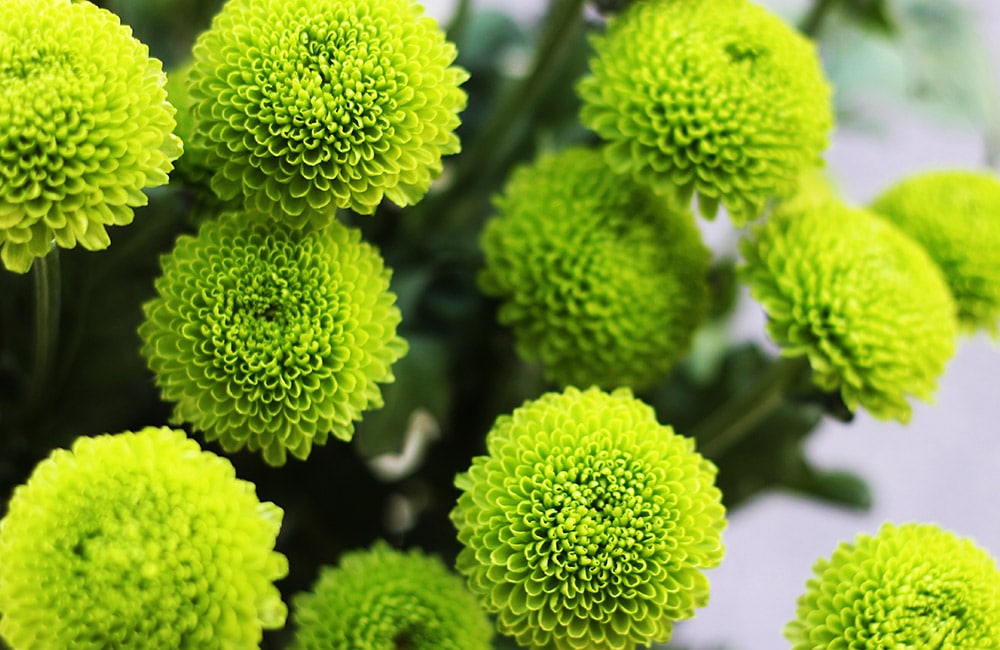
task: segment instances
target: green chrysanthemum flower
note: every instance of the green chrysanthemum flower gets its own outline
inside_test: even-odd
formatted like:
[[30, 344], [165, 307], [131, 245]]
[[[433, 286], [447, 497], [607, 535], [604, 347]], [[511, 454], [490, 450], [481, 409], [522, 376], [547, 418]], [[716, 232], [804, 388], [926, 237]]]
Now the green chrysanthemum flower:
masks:
[[487, 611], [496, 613], [499, 631], [514, 636], [520, 645], [537, 650], [624, 650], [670, 639], [673, 621], [687, 618], [708, 601], [708, 581], [701, 570], [716, 567], [724, 554], [720, 536], [725, 524], [721, 495], [714, 485], [715, 466], [695, 452], [693, 440], [675, 434], [671, 428], [658, 423], [652, 410], [623, 388], [609, 394], [594, 388], [582, 392], [572, 386], [561, 393], [549, 393], [498, 419], [487, 437], [488, 456], [474, 458], [471, 468], [455, 480], [462, 493], [451, 516], [463, 546], [456, 563]]
[[501, 322], [514, 328], [519, 354], [527, 360], [541, 360], [547, 377], [563, 385], [644, 388], [658, 380], [687, 348], [706, 311], [709, 252], [703, 244], [692, 215], [686, 210], [673, 210], [639, 185], [610, 171], [600, 153], [576, 147], [544, 158], [515, 172], [496, 204], [501, 216], [489, 222], [481, 240], [487, 264], [479, 279], [483, 292], [504, 299], [498, 315]]
[[902, 648], [953, 650], [983, 650], [1000, 647], [1000, 571], [992, 558], [970, 540], [959, 537], [934, 525], [916, 524], [893, 525], [885, 523], [875, 536], [859, 535], [852, 544], [842, 543], [829, 560], [820, 560], [814, 568], [814, 577], [807, 582], [807, 592], [798, 599], [797, 619], [786, 626], [785, 635], [792, 644], [792, 650], [878, 650]]
[[323, 445], [329, 434], [348, 441], [363, 410], [383, 405], [378, 382], [393, 382], [391, 365], [407, 351], [406, 342], [395, 334], [401, 316], [388, 289], [390, 272], [375, 249], [360, 240], [360, 233], [335, 221], [320, 229], [295, 229], [258, 213], [231, 213], [203, 224], [196, 237], [180, 236], [173, 251], [162, 259], [163, 275], [155, 282], [159, 296], [143, 306], [147, 318], [138, 330], [144, 342], [142, 350], [166, 400], [175, 402], [175, 420], [192, 423], [209, 440], [218, 440], [225, 450], [261, 450], [268, 464], [283, 465], [287, 452], [304, 460], [314, 445]]
[[872, 208], [893, 222], [922, 245], [941, 268], [957, 303], [959, 326], [966, 331], [981, 329], [998, 335], [997, 321], [1000, 317], [1000, 180], [987, 172], [961, 171], [940, 171], [921, 174], [901, 181], [877, 198]]
[[292, 647], [298, 650], [485, 650], [491, 649], [492, 625], [457, 575], [452, 574], [440, 560], [416, 551], [398, 552], [381, 541], [367, 551], [350, 552], [343, 556], [339, 566], [324, 568], [311, 593], [300, 594], [294, 598], [294, 619], [298, 630]]
[[7, 269], [23, 273], [30, 268], [34, 259], [48, 253], [53, 241], [60, 247], [71, 248], [78, 244], [89, 250], [102, 250], [111, 244], [105, 226], [131, 224], [135, 207], [147, 204], [142, 189], [166, 184], [172, 161], [181, 154], [180, 141], [172, 134], [174, 109], [167, 102], [161, 65], [114, 15], [89, 3], [72, 4], [67, 1], [5, 0], [0, 5], [0, 235], [0, 258]]
[[877, 418], [907, 421], [912, 413], [906, 398], [908, 394], [927, 401], [932, 396], [938, 377], [955, 350], [956, 324], [954, 302], [939, 270], [921, 247], [894, 226], [868, 211], [848, 208], [836, 200], [792, 203], [774, 214], [740, 245], [747, 264], [741, 269], [743, 279], [750, 285], [751, 295], [762, 304], [768, 316], [767, 332], [782, 348], [782, 355], [808, 358], [816, 385], [827, 391], [839, 390], [845, 405], [853, 411], [862, 406]]
[[229, 461], [201, 449], [181, 431], [149, 427], [141, 431], [77, 439], [71, 450], [57, 450], [37, 466], [26, 484], [16, 489], [0, 527], [0, 634], [16, 650], [63, 648], [218, 649], [259, 648], [263, 630], [284, 625], [286, 609], [273, 582], [287, 575], [287, 559], [273, 550], [284, 513], [272, 503], [258, 501], [253, 484], [237, 479]]
[[310, 218], [325, 220], [338, 207], [371, 214], [384, 196], [402, 207], [419, 201], [442, 170], [441, 156], [458, 152], [460, 144], [454, 132], [467, 97], [459, 87], [468, 73], [451, 65], [457, 53], [419, 3], [413, 0], [230, 0], [195, 46], [191, 84], [199, 130], [214, 170], [213, 187], [224, 200], [245, 194], [249, 207], [299, 225]]
[[757, 217], [768, 199], [793, 191], [799, 171], [818, 164], [832, 127], [831, 92], [824, 78], [813, 44], [764, 9], [747, 0], [639, 0], [613, 19], [606, 34], [593, 40], [596, 54], [591, 63], [591, 74], [577, 86], [583, 101], [582, 122], [607, 141], [606, 154], [612, 166], [686, 206], [696, 191], [701, 213], [710, 219], [721, 202], [737, 226]]

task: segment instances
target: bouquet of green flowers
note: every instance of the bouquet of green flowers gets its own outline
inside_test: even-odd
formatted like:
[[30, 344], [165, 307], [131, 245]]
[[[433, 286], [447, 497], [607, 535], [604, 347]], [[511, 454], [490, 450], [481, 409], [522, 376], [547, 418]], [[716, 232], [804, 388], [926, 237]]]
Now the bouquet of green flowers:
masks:
[[[930, 400], [961, 336], [998, 333], [1000, 317], [1000, 179], [986, 169], [932, 170], [899, 181], [866, 207], [847, 203], [822, 170], [837, 112], [815, 40], [832, 16], [890, 35], [897, 29], [888, 0], [816, 0], [797, 26], [750, 0], [551, 0], [535, 32], [463, 0], [443, 28], [416, 0], [153, 0], [143, 3], [54, 0], [1, 0], [0, 31], [0, 471], [5, 503], [0, 522], [0, 638], [11, 648], [284, 648], [352, 650], [626, 650], [666, 646], [675, 627], [710, 600], [710, 574], [723, 560], [727, 514], [766, 490], [785, 488], [858, 509], [871, 501], [861, 478], [815, 468], [802, 445], [820, 422], [865, 411], [876, 419], [907, 423], [914, 399]], [[988, 551], [932, 523], [888, 523], [819, 561], [784, 632], [792, 649], [1000, 648], [1000, 570]], [[725, 335], [741, 285], [764, 312], [771, 348], [738, 344]], [[739, 236], [738, 259], [715, 255], [703, 239], [703, 224], [725, 220]]]

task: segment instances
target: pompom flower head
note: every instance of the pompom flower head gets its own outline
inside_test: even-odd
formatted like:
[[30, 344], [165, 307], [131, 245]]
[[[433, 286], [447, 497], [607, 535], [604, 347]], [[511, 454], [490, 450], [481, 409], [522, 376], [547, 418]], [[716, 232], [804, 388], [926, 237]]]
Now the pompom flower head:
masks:
[[942, 270], [957, 303], [959, 324], [964, 331], [983, 329], [997, 336], [997, 322], [1000, 318], [1000, 180], [986, 172], [964, 171], [936, 171], [917, 175], [903, 180], [887, 190], [873, 203], [872, 208], [890, 220], [923, 245]]
[[175, 402], [175, 420], [192, 424], [210, 440], [218, 440], [225, 450], [261, 450], [266, 461], [276, 466], [286, 462], [286, 452], [303, 459], [330, 435], [349, 441], [362, 411], [383, 405], [378, 383], [394, 380], [390, 365], [407, 352], [406, 342], [395, 334], [401, 316], [388, 289], [390, 273], [376, 250], [361, 241], [359, 232], [334, 221], [322, 229], [297, 229], [273, 222], [267, 214], [231, 213], [204, 224], [195, 236], [180, 236], [173, 251], [162, 259], [163, 272], [155, 285], [159, 295], [144, 306], [146, 318], [139, 331], [144, 343], [142, 350], [166, 400]]
[[907, 396], [928, 400], [933, 395], [937, 380], [954, 351], [957, 327], [954, 302], [941, 273], [922, 247], [891, 224], [868, 211], [849, 208], [836, 200], [791, 202], [754, 230], [753, 236], [740, 242], [745, 264], [740, 272], [768, 316], [767, 331], [786, 357], [808, 357], [814, 383], [825, 391], [838, 391], [851, 412], [861, 406], [877, 418], [907, 421], [912, 413]]
[[584, 103], [581, 121], [607, 141], [606, 154], [612, 166], [686, 206], [696, 191], [702, 215], [712, 218], [721, 202], [737, 226], [757, 217], [768, 199], [793, 191], [799, 172], [819, 163], [833, 123], [830, 96], [813, 44], [761, 7], [747, 0], [638, 0], [611, 21], [606, 35], [595, 38], [591, 72], [577, 87]]
[[527, 360], [541, 360], [547, 377], [563, 385], [645, 388], [660, 378], [689, 347], [694, 332], [706, 313], [708, 293], [707, 278], [709, 255], [689, 211], [669, 208], [665, 202], [631, 180], [611, 173], [599, 152], [574, 147], [516, 170], [496, 204], [500, 215], [489, 223], [481, 239], [487, 264], [479, 279], [484, 292], [504, 300], [497, 317], [514, 330], [520, 355]]
[[287, 559], [273, 550], [284, 513], [272, 503], [258, 501], [253, 484], [238, 479], [230, 462], [202, 449], [182, 431], [149, 427], [141, 431], [77, 439], [70, 450], [56, 450], [36, 467], [26, 484], [16, 489], [0, 528], [0, 634], [12, 648], [246, 649], [259, 648], [263, 630], [283, 626], [287, 611], [273, 582], [287, 575]]
[[627, 650], [670, 639], [673, 621], [688, 618], [708, 601], [708, 581], [701, 570], [716, 567], [724, 554], [720, 536], [725, 524], [721, 495], [714, 485], [715, 466], [694, 451], [694, 442], [657, 422], [652, 409], [621, 388], [610, 394], [593, 388], [582, 392], [571, 386], [561, 393], [548, 393], [497, 419], [487, 438], [488, 455], [475, 458], [470, 469], [455, 480], [462, 493], [451, 515], [463, 547], [456, 564], [487, 611], [497, 614], [498, 631], [514, 636], [520, 645], [537, 650]]
[[796, 619], [786, 626], [785, 636], [792, 643], [791, 650], [827, 650], [833, 648], [856, 650], [882, 650], [890, 648], [953, 649], [987, 650], [1000, 647], [1000, 571], [992, 558], [970, 540], [928, 524], [884, 524], [875, 536], [859, 535], [853, 543], [842, 543], [829, 559], [822, 559], [814, 566], [814, 577], [808, 581], [805, 592], [799, 599]]
[[298, 225], [310, 219], [325, 220], [338, 207], [372, 214], [384, 195], [401, 207], [419, 201], [442, 169], [441, 156], [460, 150], [455, 130], [467, 97], [459, 87], [468, 74], [451, 65], [457, 52], [416, 0], [229, 0], [195, 45], [190, 87], [200, 136], [215, 174], [211, 184], [223, 200], [245, 195], [248, 207]]
[[395, 650], [401, 648], [412, 650], [490, 650], [493, 633], [491, 623], [457, 575], [452, 574], [440, 560], [417, 551], [399, 552], [380, 542], [367, 551], [357, 551], [344, 554], [338, 567], [324, 567], [311, 592], [300, 594], [294, 598], [294, 618], [297, 629], [292, 647], [296, 650]]
[[46, 255], [54, 242], [61, 247], [101, 250], [111, 243], [105, 226], [131, 224], [134, 207], [147, 204], [144, 188], [166, 184], [172, 161], [181, 154], [180, 141], [172, 134], [174, 109], [166, 100], [162, 66], [114, 15], [89, 3], [27, 0], [4, 0], [0, 5], [0, 235], [0, 259], [8, 270], [25, 273], [36, 258]]

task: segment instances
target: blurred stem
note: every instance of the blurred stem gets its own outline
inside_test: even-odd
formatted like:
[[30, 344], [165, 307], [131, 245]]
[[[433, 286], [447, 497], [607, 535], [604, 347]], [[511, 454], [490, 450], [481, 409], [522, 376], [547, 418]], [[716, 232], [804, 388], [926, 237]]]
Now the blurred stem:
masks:
[[710, 458], [718, 458], [742, 440], [782, 404], [790, 389], [797, 385], [809, 367], [808, 359], [804, 357], [789, 358], [783, 356], [769, 366], [757, 380], [741, 391], [693, 429], [690, 434], [697, 442], [700, 454]]
[[458, 45], [461, 41], [471, 16], [471, 0], [459, 0], [454, 13], [446, 28], [447, 37], [449, 41]]
[[451, 187], [461, 190], [475, 177], [490, 177], [505, 160], [518, 143], [509, 134], [519, 130], [514, 127], [527, 114], [549, 84], [553, 75], [560, 67], [573, 42], [576, 33], [583, 23], [583, 0], [555, 0], [547, 16], [538, 44], [530, 73], [526, 76], [509, 92], [495, 109], [484, 130], [473, 142], [468, 152], [459, 159], [459, 165]]
[[48, 385], [51, 374], [59, 333], [61, 301], [60, 262], [58, 247], [54, 246], [47, 256], [35, 259], [32, 270], [34, 287], [35, 309], [34, 356], [32, 370], [29, 380], [27, 394], [27, 403], [35, 407], [40, 401]]
[[799, 30], [808, 37], [815, 39], [821, 31], [823, 24], [838, 0], [814, 0], [809, 12], [804, 16], [799, 25]]

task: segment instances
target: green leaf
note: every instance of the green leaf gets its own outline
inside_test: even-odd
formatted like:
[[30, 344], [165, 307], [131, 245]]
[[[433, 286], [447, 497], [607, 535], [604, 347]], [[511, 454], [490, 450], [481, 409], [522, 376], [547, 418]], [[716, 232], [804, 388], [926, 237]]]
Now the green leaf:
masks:
[[439, 424], [447, 414], [451, 401], [451, 389], [448, 375], [449, 355], [446, 343], [434, 337], [425, 335], [406, 336], [410, 346], [408, 354], [393, 366], [395, 382], [381, 386], [386, 407], [366, 413], [356, 428], [354, 439], [355, 447], [360, 455], [367, 459], [386, 453], [397, 454], [403, 450], [409, 428], [414, 425], [414, 417], [431, 417]]

